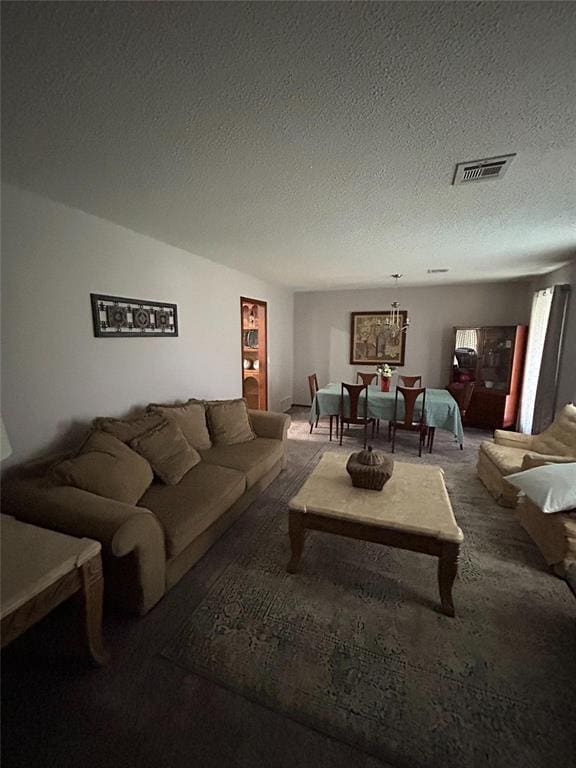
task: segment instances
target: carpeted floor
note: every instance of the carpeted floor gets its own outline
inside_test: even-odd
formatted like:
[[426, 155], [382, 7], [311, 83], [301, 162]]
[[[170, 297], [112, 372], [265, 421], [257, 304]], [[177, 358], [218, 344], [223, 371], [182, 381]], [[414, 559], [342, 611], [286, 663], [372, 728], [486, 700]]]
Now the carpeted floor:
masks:
[[286, 574], [287, 544], [286, 501], [328, 447], [318, 445], [312, 456], [307, 442], [296, 448], [301, 462], [291, 467], [282, 496], [261, 498], [262, 524], [245, 551], [237, 555], [194, 612], [184, 617], [180, 628], [163, 651], [167, 659], [396, 765], [417, 768], [439, 765], [454, 767], [566, 764], [572, 754], [573, 716], [561, 694], [567, 682], [576, 680], [573, 628], [575, 602], [566, 586], [542, 570], [540, 560], [511, 513], [496, 506], [478, 481], [472, 464], [446, 460], [446, 449], [441, 454], [456, 515], [466, 537], [455, 594], [458, 618], [451, 619], [439, 614], [435, 558], [318, 533], [309, 534], [300, 574]]
[[[355, 451], [359, 444], [350, 438], [341, 449], [327, 441], [326, 427], [309, 437], [303, 410], [294, 412], [289, 467], [185, 578], [142, 620], [107, 616], [104, 634], [113, 659], [106, 669], [91, 672], [71, 657], [69, 608], [54, 613], [3, 652], [3, 765], [8, 767], [193, 766], [313, 766], [317, 768], [410, 768], [568, 765], [574, 752], [572, 712], [576, 706], [574, 636], [575, 601], [567, 586], [547, 571], [538, 551], [510, 512], [494, 505], [474, 475], [476, 448], [485, 434], [467, 431], [464, 451], [460, 451], [450, 436], [437, 432], [435, 453], [418, 460], [413, 435], [401, 436], [397, 459], [403, 461], [431, 461], [444, 467], [455, 512], [466, 538], [459, 578], [453, 588], [458, 617], [451, 620], [438, 612], [435, 560], [425, 556], [313, 533], [309, 536], [300, 573], [292, 577], [284, 572], [289, 550], [286, 532], [286, 502], [297, 491], [323, 450]], [[376, 438], [373, 445], [387, 451], [386, 441]]]

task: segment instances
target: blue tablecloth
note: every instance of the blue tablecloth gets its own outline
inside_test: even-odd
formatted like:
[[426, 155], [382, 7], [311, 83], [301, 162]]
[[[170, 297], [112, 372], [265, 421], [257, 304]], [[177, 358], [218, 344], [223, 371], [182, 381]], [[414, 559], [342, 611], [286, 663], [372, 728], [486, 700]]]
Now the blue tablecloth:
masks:
[[[463, 430], [461, 418], [457, 403], [448, 391], [444, 389], [426, 388], [425, 421], [426, 425], [451, 432], [461, 444], [463, 440]], [[340, 404], [340, 384], [330, 384], [318, 390], [312, 404], [309, 419], [310, 423], [315, 422], [317, 415], [323, 416], [338, 415]], [[368, 416], [384, 420], [392, 420], [394, 413], [395, 391], [383, 392], [376, 386], [368, 386]], [[399, 394], [398, 407], [398, 416], [403, 418], [403, 398]], [[422, 396], [415, 405], [415, 416], [419, 418], [421, 411]]]

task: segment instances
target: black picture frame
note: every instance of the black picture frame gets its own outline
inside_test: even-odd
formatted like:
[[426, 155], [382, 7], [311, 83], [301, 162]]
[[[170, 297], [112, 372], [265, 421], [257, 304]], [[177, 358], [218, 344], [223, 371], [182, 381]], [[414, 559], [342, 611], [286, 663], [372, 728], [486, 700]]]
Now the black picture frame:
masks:
[[[179, 336], [178, 315], [177, 304], [172, 303], [146, 300], [92, 293], [90, 294], [94, 336], [98, 338], [174, 338]], [[118, 306], [119, 323], [116, 327], [111, 323], [108, 310]], [[132, 321], [132, 311], [140, 309], [146, 311], [139, 314], [138, 323]], [[146, 314], [149, 319], [149, 325], [146, 325]], [[165, 325], [158, 322], [160, 316]]]

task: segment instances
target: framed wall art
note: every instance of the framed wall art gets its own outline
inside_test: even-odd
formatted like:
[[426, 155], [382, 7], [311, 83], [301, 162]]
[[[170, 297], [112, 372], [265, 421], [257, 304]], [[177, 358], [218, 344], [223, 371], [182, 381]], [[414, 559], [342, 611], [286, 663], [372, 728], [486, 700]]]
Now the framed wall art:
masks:
[[158, 337], [169, 338], [178, 336], [178, 328], [177, 305], [170, 303], [126, 298], [90, 293], [94, 331], [94, 336], [102, 338], [137, 337]]
[[[404, 366], [405, 360], [406, 332], [398, 332], [391, 324], [393, 313], [389, 311], [374, 312], [351, 312], [351, 332], [350, 365], [367, 365], [385, 363], [395, 366]], [[400, 310], [398, 313], [403, 327], [407, 322], [407, 310]]]

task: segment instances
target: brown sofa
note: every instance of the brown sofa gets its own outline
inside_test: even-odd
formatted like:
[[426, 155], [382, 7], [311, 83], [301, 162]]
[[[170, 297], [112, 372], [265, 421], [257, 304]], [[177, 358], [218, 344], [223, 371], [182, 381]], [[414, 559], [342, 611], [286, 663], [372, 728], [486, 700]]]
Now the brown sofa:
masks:
[[72, 535], [92, 538], [101, 542], [103, 549], [106, 598], [124, 610], [145, 615], [162, 597], [203, 555], [248, 506], [272, 481], [286, 464], [286, 442], [289, 417], [284, 414], [248, 410], [249, 420], [256, 437], [248, 442], [234, 445], [215, 445], [200, 452], [203, 461], [190, 469], [176, 485], [167, 485], [154, 481], [135, 505], [120, 502], [68, 485], [51, 485], [46, 482], [46, 472], [55, 460], [21, 466], [3, 485], [3, 511], [21, 520]]
[[548, 462], [576, 461], [576, 405], [568, 404], [560, 411], [552, 425], [540, 435], [532, 435], [496, 429], [493, 441], [484, 441], [480, 448], [477, 467], [479, 478], [501, 506], [515, 508], [518, 500], [518, 490], [505, 480], [505, 476], [522, 471], [525, 457], [533, 458]]

